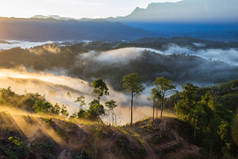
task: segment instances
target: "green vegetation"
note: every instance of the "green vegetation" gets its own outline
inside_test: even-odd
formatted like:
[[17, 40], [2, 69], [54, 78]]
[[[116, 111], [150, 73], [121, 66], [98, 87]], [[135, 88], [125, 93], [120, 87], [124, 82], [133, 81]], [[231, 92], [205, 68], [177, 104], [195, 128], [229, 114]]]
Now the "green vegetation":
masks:
[[131, 97], [131, 121], [130, 123], [132, 127], [133, 121], [133, 100], [134, 96], [140, 94], [144, 89], [143, 84], [142, 86], [142, 82], [138, 73], [130, 73], [132, 74], [125, 75], [122, 80], [123, 84], [122, 87], [126, 89], [129, 93], [130, 91]]
[[28, 158], [30, 155], [30, 151], [28, 147], [24, 144], [25, 143], [21, 141], [19, 137], [14, 136], [13, 138], [12, 136], [7, 139], [9, 140], [3, 141], [1, 139], [0, 144], [0, 152], [2, 152], [6, 155], [8, 159], [13, 159], [24, 158]]
[[[89, 109], [87, 110], [83, 110], [81, 107], [86, 105], [85, 98], [84, 96], [81, 96], [77, 98], [75, 102], [79, 102], [80, 104], [80, 111], [79, 109], [78, 113], [74, 113], [71, 117], [72, 118], [82, 118], [99, 121], [101, 115], [105, 115], [105, 111], [104, 104], [103, 106], [100, 102], [101, 97], [109, 95], [108, 87], [107, 86], [105, 82], [101, 79], [96, 79], [98, 80], [93, 81], [93, 83], [91, 84], [93, 87], [94, 88], [92, 93], [98, 96], [97, 97], [97, 98], [92, 100], [88, 105], [89, 105]], [[116, 102], [112, 100], [105, 102], [105, 106], [108, 107], [109, 111], [111, 111], [111, 113], [116, 106]]]
[[94, 83], [92, 84], [94, 89], [93, 92], [93, 93], [97, 95], [98, 100], [100, 101], [101, 97], [105, 95], [109, 95], [108, 88], [105, 82], [101, 79], [98, 79], [92, 82]]
[[65, 106], [60, 106], [57, 104], [53, 105], [50, 103], [43, 97], [38, 94], [35, 94], [29, 93], [25, 95], [19, 95], [12, 91], [10, 87], [6, 89], [0, 89], [0, 104], [4, 106], [11, 106], [17, 108], [19, 108], [30, 112], [39, 113], [43, 113], [59, 115], [68, 116], [68, 113]]
[[172, 81], [167, 79], [163, 77], [157, 77], [155, 81], [154, 82], [155, 87], [156, 88], [152, 89], [153, 98], [156, 100], [161, 100], [161, 113], [160, 117], [162, 120], [163, 109], [164, 111], [165, 101], [167, 96], [172, 94], [171, 91], [174, 91], [175, 87], [172, 83]]
[[[80, 107], [79, 111], [71, 116], [72, 121], [79, 119], [88, 119], [94, 122], [91, 126], [91, 132], [93, 135], [89, 142], [94, 144], [93, 152], [87, 153], [82, 148], [82, 153], [75, 153], [76, 158], [89, 158], [88, 156], [100, 155], [100, 145], [105, 137], [113, 141], [113, 151], [118, 155], [122, 153], [128, 158], [143, 158], [146, 154], [146, 147], [148, 150], [148, 141], [154, 146], [154, 150], [162, 156], [183, 146], [182, 142], [178, 141], [173, 133], [178, 130], [188, 142], [198, 146], [202, 155], [207, 158], [212, 159], [217, 159], [238, 158], [238, 80], [236, 80], [216, 86], [210, 87], [198, 87], [189, 83], [183, 86], [183, 91], [174, 93], [175, 87], [170, 80], [163, 77], [157, 78], [154, 82], [154, 87], [151, 91], [151, 98], [153, 101], [153, 116], [152, 121], [149, 119], [140, 122], [133, 125], [133, 102], [135, 95], [139, 95], [144, 89], [139, 74], [133, 73], [124, 76], [122, 80], [123, 86], [131, 95], [131, 119], [130, 126], [120, 127], [116, 130], [112, 127], [103, 124], [101, 118], [108, 111], [112, 118], [112, 126], [116, 117], [114, 111], [118, 104], [113, 100], [109, 100], [104, 103], [100, 103], [102, 99], [109, 94], [109, 90], [105, 82], [99, 78], [92, 83], [95, 98], [87, 104], [83, 95], [79, 97], [74, 101], [79, 103]], [[65, 118], [69, 116], [66, 106], [57, 104], [53, 105], [43, 97], [38, 94], [29, 93], [24, 95], [19, 95], [12, 91], [10, 87], [9, 88], [0, 90], [0, 105], [12, 107], [24, 110], [33, 113], [41, 113], [53, 115], [59, 115]], [[26, 158], [31, 155], [31, 151], [35, 151], [39, 150], [41, 157], [47, 159], [54, 158], [57, 151], [56, 142], [49, 140], [45, 140], [33, 143], [31, 149], [27, 147], [23, 137], [16, 133], [19, 129], [14, 130], [10, 128], [1, 126], [1, 131], [7, 132], [7, 140], [0, 140], [0, 155], [3, 154], [11, 159], [17, 159], [21, 154], [21, 158]], [[47, 128], [51, 128], [60, 136], [68, 142], [71, 138], [66, 134], [72, 134], [76, 133], [83, 134], [83, 131], [75, 128], [76, 124], [68, 123], [51, 119], [42, 119], [48, 124]], [[172, 126], [168, 130], [165, 123], [168, 122], [168, 118], [163, 117], [163, 111], [169, 105], [173, 105], [172, 109], [176, 112], [177, 119], [174, 119], [178, 125]], [[155, 117], [155, 108], [157, 113], [160, 104], [161, 113], [159, 122], [154, 123]], [[171, 146], [163, 145], [167, 140], [171, 140]], [[4, 121], [6, 117], [0, 113], [1, 121]], [[83, 138], [90, 138], [86, 134]], [[88, 109], [83, 109], [84, 106], [88, 106]], [[58, 127], [59, 123], [65, 126]], [[13, 119], [7, 122], [12, 123]], [[85, 143], [84, 148], [88, 146]], [[27, 121], [30, 119], [23, 119]], [[173, 132], [169, 131], [173, 129]]]
[[[238, 148], [234, 141], [232, 131], [233, 127], [233, 123], [236, 119], [238, 103], [234, 102], [238, 99], [234, 98], [237, 96], [238, 80], [237, 80], [227, 83], [215, 87], [201, 88], [197, 87], [191, 84], [187, 84], [183, 87], [183, 91], [179, 94], [179, 98], [175, 106], [176, 111], [178, 118], [188, 123], [192, 126], [193, 130], [193, 135], [194, 141], [197, 145], [201, 146], [208, 157], [217, 156], [217, 158], [224, 156], [237, 156], [238, 152]], [[230, 98], [225, 103], [224, 98]], [[229, 103], [229, 105], [225, 104]]]

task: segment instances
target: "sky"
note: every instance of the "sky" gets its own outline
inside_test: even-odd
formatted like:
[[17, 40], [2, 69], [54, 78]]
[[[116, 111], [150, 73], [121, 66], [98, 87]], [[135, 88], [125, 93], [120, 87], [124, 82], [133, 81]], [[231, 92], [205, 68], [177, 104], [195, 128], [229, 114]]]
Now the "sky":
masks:
[[124, 16], [130, 14], [136, 7], [140, 7], [145, 8], [149, 3], [156, 2], [175, 2], [181, 0], [0, 0], [0, 17], [25, 17], [23, 18], [31, 17], [35, 15], [58, 15], [63, 17], [80, 18], [102, 18], [109, 17]]

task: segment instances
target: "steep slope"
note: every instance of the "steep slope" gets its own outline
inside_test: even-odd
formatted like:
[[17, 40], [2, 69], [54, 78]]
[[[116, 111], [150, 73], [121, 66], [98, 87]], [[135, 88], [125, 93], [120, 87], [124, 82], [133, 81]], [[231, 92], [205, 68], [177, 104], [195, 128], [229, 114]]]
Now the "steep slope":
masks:
[[180, 135], [181, 126], [186, 126], [181, 122], [171, 118], [165, 119], [161, 122], [159, 121], [152, 127], [150, 119], [136, 123], [134, 127], [115, 127], [98, 124], [93, 122], [78, 120], [68, 120], [55, 116], [44, 116], [24, 113], [17, 111], [8, 110], [8, 112], [0, 112], [0, 119], [1, 124], [0, 129], [0, 158], [3, 159], [7, 158], [14, 159], [36, 158], [39, 159], [79, 159], [77, 158], [84, 159], [132, 159], [136, 158], [141, 159], [165, 158], [168, 159], [176, 157], [178, 159], [183, 159], [192, 158], [196, 159], [201, 157], [198, 147], [191, 144]]
[[156, 3], [150, 3], [146, 9], [137, 7], [131, 14], [126, 17], [122, 18], [122, 20], [127, 21], [145, 21], [150, 22], [154, 21], [159, 22], [200, 22], [223, 21], [237, 21], [238, 17], [238, 15], [236, 11], [237, 9], [238, 2], [235, 0], [230, 0], [228, 4], [225, 0], [183, 0], [178, 2]]

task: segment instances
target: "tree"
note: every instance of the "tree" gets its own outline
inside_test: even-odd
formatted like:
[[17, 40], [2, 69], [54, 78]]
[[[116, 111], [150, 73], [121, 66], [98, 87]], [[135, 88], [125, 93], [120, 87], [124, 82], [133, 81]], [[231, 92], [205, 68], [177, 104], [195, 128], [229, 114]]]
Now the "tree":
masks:
[[85, 105], [86, 105], [85, 98], [84, 96], [82, 96], [78, 97], [75, 101], [76, 103], [80, 103], [80, 108]]
[[104, 114], [105, 114], [105, 112], [104, 108], [102, 104], [100, 104], [100, 101], [96, 99], [95, 99], [89, 103], [90, 106], [88, 112], [87, 110], [89, 118], [99, 120], [99, 117]]
[[162, 114], [164, 109], [164, 105], [166, 97], [166, 96], [170, 95], [168, 94], [172, 92], [170, 91], [174, 91], [175, 87], [172, 83], [172, 81], [167, 79], [163, 77], [157, 77], [155, 81], [154, 80], [154, 84], [156, 88], [160, 92], [161, 96], [161, 120], [162, 118]]
[[113, 124], [115, 121], [115, 115], [114, 110], [117, 106], [115, 101], [113, 100], [109, 100], [111, 101], [107, 101], [105, 104], [105, 105], [109, 110], [111, 112], [112, 122]]
[[109, 91], [107, 90], [109, 90], [105, 82], [101, 79], [98, 79], [92, 82], [94, 83], [92, 84], [94, 88], [93, 93], [97, 95], [98, 100], [100, 101], [100, 98], [104, 95], [109, 95]]
[[122, 80], [123, 84], [122, 87], [126, 89], [127, 91], [131, 93], [131, 121], [130, 123], [132, 127], [133, 119], [133, 100], [134, 96], [140, 94], [144, 89], [143, 85], [138, 73], [130, 73], [132, 74], [125, 75]]
[[51, 103], [50, 103], [44, 99], [37, 99], [32, 107], [32, 109], [33, 109], [35, 113], [52, 113], [51, 111], [53, 107]]
[[156, 88], [152, 88], [151, 93], [151, 98], [153, 102], [153, 121], [154, 123], [155, 114], [154, 116], [155, 112], [155, 108], [157, 111], [157, 106], [159, 101], [161, 100], [162, 96], [161, 95], [161, 91], [160, 90]]
[[61, 112], [60, 112], [62, 115], [67, 117], [69, 114], [65, 105], [63, 105], [61, 109]]

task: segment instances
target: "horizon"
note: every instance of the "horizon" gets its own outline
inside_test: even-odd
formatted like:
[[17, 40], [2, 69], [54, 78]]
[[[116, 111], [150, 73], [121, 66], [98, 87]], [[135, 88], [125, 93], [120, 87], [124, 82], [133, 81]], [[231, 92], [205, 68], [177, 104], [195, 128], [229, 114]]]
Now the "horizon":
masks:
[[117, 17], [129, 15], [136, 7], [145, 8], [152, 3], [174, 2], [183, 1], [181, 0], [142, 0], [144, 1], [134, 0], [129, 2], [125, 2], [125, 0], [119, 2], [115, 2], [104, 0], [102, 2], [98, 2], [98, 0], [92, 0], [88, 1], [80, 0], [77, 1], [73, 0], [61, 0], [60, 2], [55, 0], [44, 0], [40, 1], [36, 0], [25, 0], [23, 4], [22, 1], [16, 0], [9, 0], [1, 3], [0, 8], [0, 17], [6, 17], [11, 18], [9, 17], [20, 18], [30, 18], [36, 15], [50, 16], [55, 15], [62, 17], [77, 19], [88, 18], [100, 18]]

